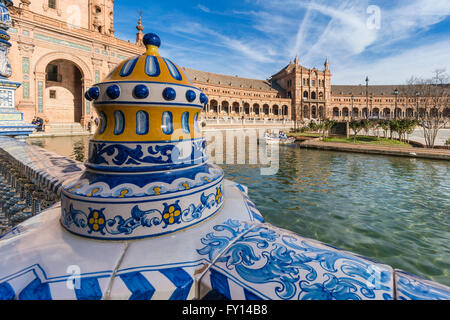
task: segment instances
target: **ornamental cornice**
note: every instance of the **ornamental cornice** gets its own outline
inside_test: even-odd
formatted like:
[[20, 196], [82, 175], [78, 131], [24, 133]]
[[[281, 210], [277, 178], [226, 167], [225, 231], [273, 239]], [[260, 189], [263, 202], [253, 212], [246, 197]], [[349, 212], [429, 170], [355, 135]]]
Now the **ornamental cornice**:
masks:
[[17, 44], [18, 44], [18, 48], [21, 54], [25, 54], [25, 53], [29, 54], [33, 54], [34, 52], [35, 45], [31, 43], [27, 43], [20, 41], [18, 41]]
[[133, 54], [142, 54], [142, 48], [130, 42], [116, 38], [113, 36], [104, 35], [85, 28], [79, 28], [75, 29], [68, 26], [65, 22], [29, 11], [25, 11], [17, 8], [16, 13], [12, 15], [12, 20], [20, 25], [23, 24], [30, 25], [36, 31], [58, 33], [58, 37], [69, 37], [73, 40], [77, 40], [87, 42], [91, 45], [94, 43], [108, 46], [112, 49], [124, 51]]
[[100, 67], [103, 66], [103, 60], [95, 58], [92, 58], [92, 62], [94, 66]]
[[115, 68], [118, 64], [119, 63], [108, 61], [108, 66], [109, 70], [111, 70]]

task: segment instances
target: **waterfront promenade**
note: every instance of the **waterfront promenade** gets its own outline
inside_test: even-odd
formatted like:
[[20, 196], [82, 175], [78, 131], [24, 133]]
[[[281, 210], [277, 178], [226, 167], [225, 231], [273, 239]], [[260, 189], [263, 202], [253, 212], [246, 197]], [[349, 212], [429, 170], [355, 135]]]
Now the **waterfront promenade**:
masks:
[[300, 148], [304, 148], [335, 151], [350, 152], [396, 156], [431, 159], [438, 160], [450, 160], [450, 150], [446, 149], [436, 149], [401, 147], [390, 146], [351, 144], [353, 143], [326, 142], [320, 141], [318, 139], [312, 139], [299, 143]]

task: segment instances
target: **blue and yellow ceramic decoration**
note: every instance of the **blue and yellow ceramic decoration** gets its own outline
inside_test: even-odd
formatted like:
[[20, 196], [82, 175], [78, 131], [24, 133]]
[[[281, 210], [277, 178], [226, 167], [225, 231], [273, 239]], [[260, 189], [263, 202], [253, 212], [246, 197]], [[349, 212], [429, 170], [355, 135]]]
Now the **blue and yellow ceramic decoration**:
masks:
[[[155, 236], [173, 232], [196, 224], [215, 214], [222, 207], [223, 171], [218, 167], [207, 163], [205, 139], [201, 135], [197, 121], [202, 108], [208, 101], [206, 95], [196, 88], [181, 69], [170, 60], [159, 55], [158, 50], [161, 43], [157, 35], [151, 33], [144, 36], [146, 52], [142, 55], [124, 61], [101, 83], [96, 84], [85, 93], [85, 97], [93, 102], [100, 119], [99, 128], [90, 143], [87, 170], [77, 179], [67, 182], [62, 193], [62, 225], [75, 234], [92, 238], [117, 240]], [[95, 219], [94, 214], [102, 217]]]

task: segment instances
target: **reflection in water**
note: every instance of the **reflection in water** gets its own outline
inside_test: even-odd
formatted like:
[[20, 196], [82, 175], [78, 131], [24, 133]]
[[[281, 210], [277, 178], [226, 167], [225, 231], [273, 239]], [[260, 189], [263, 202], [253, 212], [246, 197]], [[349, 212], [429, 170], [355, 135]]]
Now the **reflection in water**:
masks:
[[29, 138], [26, 143], [44, 148], [58, 154], [66, 156], [78, 161], [83, 162], [87, 160], [88, 152], [89, 136], [77, 136], [73, 137], [63, 137], [41, 138]]
[[77, 161], [84, 162], [86, 159], [86, 147], [84, 142], [82, 141], [75, 141], [73, 146], [74, 150], [73, 155], [72, 153], [72, 158], [76, 160]]
[[[280, 169], [276, 175], [262, 177], [259, 165], [222, 165], [227, 178], [249, 186], [249, 195], [268, 222], [297, 233], [377, 260], [390, 265], [450, 286], [450, 163], [443, 161], [438, 161], [300, 149], [294, 145], [280, 146]], [[30, 139], [30, 143], [40, 145], [45, 148], [74, 159], [86, 159], [88, 137], [73, 138]]]

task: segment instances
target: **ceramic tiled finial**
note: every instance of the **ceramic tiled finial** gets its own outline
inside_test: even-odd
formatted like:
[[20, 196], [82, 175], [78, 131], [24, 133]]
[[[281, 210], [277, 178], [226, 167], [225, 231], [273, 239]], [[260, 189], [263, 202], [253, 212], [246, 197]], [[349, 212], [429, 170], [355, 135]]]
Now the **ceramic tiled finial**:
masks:
[[215, 214], [223, 205], [222, 192], [223, 171], [219, 168], [206, 162], [205, 141], [202, 137], [197, 123], [200, 112], [209, 99], [194, 86], [183, 71], [169, 59], [160, 56], [158, 52], [161, 41], [157, 34], [149, 33], [142, 38], [147, 49], [144, 54], [124, 61], [101, 83], [95, 85], [86, 92], [86, 99], [93, 101], [100, 118], [99, 128], [90, 143], [89, 158], [86, 164], [87, 171], [79, 178], [65, 184], [62, 199], [62, 224], [70, 231], [79, 235], [101, 239], [131, 239], [154, 236], [173, 232], [193, 225]]

